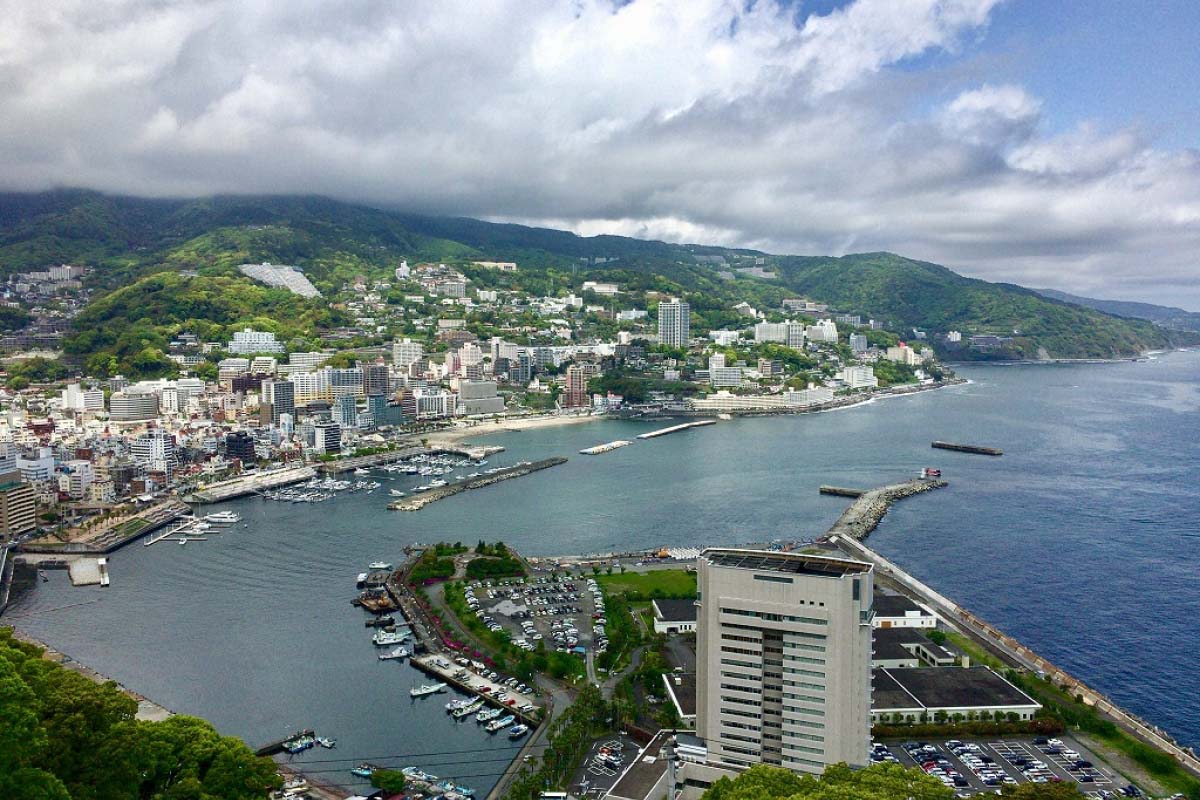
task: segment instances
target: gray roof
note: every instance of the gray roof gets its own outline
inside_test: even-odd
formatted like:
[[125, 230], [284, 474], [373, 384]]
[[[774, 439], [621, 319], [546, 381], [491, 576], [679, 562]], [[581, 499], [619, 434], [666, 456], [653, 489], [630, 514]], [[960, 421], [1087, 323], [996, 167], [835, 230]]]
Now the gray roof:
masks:
[[[875, 689], [873, 707], [878, 711], [893, 708], [911, 708], [916, 704], [929, 709], [974, 707], [1019, 706], [1039, 706], [1034, 700], [987, 667], [978, 666], [970, 668], [950, 667], [928, 667], [872, 670]], [[897, 688], [903, 695], [894, 694]], [[892, 700], [900, 704], [892, 706]]]
[[887, 594], [875, 592], [873, 606], [876, 616], [894, 617], [902, 617], [909, 612], [919, 612], [923, 615], [929, 616], [929, 612], [907, 597], [899, 595]]
[[861, 574], [871, 571], [871, 564], [843, 558], [836, 558], [771, 551], [709, 549], [700, 555], [714, 566], [762, 571], [837, 577], [852, 574]]
[[[675, 704], [681, 715], [687, 717], [696, 715], [697, 697], [697, 688], [696, 673], [668, 673], [663, 676], [669, 692], [674, 700]], [[679, 683], [674, 682], [678, 679]]]
[[657, 599], [652, 601], [658, 618], [666, 622], [697, 622], [697, 616], [696, 599]]

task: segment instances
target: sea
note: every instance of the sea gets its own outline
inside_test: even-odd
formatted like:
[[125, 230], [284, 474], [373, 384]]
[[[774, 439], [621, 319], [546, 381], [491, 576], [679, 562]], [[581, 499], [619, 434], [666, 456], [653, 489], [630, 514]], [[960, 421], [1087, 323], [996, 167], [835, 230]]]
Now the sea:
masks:
[[[487, 792], [513, 757], [513, 743], [445, 714], [446, 694], [413, 700], [407, 691], [425, 678], [408, 664], [378, 661], [362, 611], [351, 606], [355, 577], [372, 560], [399, 561], [404, 546], [415, 542], [501, 540], [532, 556], [598, 553], [666, 546], [693, 547], [818, 538], [845, 508], [846, 500], [818, 495], [820, 484], [870, 488], [937, 466], [950, 486], [897, 504], [867, 541], [872, 548], [1186, 744], [1200, 747], [1200, 670], [1195, 670], [1200, 614], [1200, 351], [1179, 351], [1136, 362], [960, 367], [968, 383], [822, 413], [730, 420], [587, 457], [578, 450], [673, 423], [611, 420], [487, 436], [474, 441], [503, 445], [491, 467], [562, 454], [567, 464], [439, 501], [418, 512], [387, 511], [389, 489], [405, 490], [424, 479], [374, 472], [383, 488], [308, 506], [248, 497], [208, 509], [238, 511], [244, 522], [203, 542], [127, 546], [111, 557], [111, 587], [73, 588], [62, 571], [14, 602], [0, 624], [11, 624], [176, 712], [199, 715], [255, 745], [307, 726], [338, 740], [337, 748], [296, 755], [296, 765], [332, 784], [362, 788], [348, 770], [362, 760], [392, 767], [414, 765]], [[999, 458], [930, 449], [935, 438], [1003, 448]]]

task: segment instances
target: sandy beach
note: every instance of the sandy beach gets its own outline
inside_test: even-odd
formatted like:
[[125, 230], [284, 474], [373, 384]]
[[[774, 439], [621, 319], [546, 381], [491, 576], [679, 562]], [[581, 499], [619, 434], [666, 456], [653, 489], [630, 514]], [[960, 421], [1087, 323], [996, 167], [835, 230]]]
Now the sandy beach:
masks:
[[563, 414], [554, 414], [526, 418], [491, 420], [483, 421], [468, 427], [455, 428], [428, 435], [430, 445], [456, 443], [475, 437], [566, 425], [580, 424], [605, 419], [605, 415]]

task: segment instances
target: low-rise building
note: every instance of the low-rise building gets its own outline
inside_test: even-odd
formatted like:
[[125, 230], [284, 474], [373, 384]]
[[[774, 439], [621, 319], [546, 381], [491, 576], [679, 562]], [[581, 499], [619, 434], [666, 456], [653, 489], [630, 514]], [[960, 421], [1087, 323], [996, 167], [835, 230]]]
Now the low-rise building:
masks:
[[696, 631], [697, 614], [696, 601], [692, 599], [657, 599], [652, 601], [653, 614], [654, 618], [653, 626], [656, 633], [690, 633]]
[[1023, 720], [1030, 720], [1042, 706], [1022, 691], [986, 666], [963, 667], [924, 667], [897, 669], [877, 668], [872, 670], [873, 691], [872, 723], [901, 721], [914, 722], [947, 718], [952, 719], [957, 715], [967, 718], [985, 713], [992, 718], [996, 715]]

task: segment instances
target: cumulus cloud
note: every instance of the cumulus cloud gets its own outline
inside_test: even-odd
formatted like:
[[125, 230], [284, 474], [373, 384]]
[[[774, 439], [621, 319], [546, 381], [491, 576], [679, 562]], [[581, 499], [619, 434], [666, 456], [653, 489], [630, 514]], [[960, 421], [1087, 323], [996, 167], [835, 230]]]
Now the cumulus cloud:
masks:
[[1144, 298], [1200, 298], [1194, 255], [1200, 246], [1200, 166], [1196, 153], [1158, 151], [1136, 130], [1104, 131], [1085, 121], [1068, 133], [1045, 134], [1042, 103], [1019, 86], [982, 82], [966, 85], [949, 70], [908, 68], [930, 52], [953, 57], [985, 33], [997, 0], [857, 0], [823, 16], [778, 0], [527, 0], [339, 3], [332, 0], [179, 0], [168, 5], [154, 0], [51, 0], [39, 4], [0, 0], [0, 184], [15, 190], [66, 184], [153, 196], [221, 192], [312, 192], [407, 209], [560, 225], [586, 233], [610, 232], [809, 253], [890, 249], [993, 279]]

